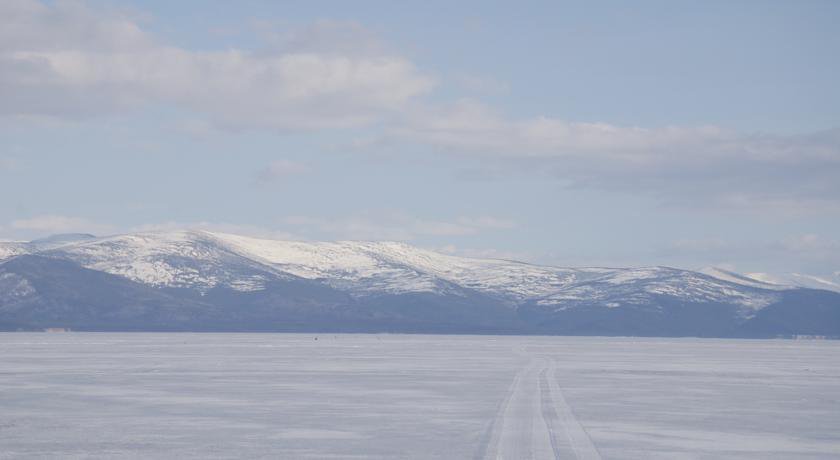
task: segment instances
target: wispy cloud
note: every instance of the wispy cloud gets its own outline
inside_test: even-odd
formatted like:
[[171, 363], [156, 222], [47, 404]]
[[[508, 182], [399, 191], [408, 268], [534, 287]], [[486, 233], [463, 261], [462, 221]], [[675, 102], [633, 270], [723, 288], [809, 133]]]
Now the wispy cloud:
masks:
[[426, 219], [399, 212], [387, 213], [364, 213], [356, 215], [331, 218], [304, 216], [290, 216], [283, 219], [281, 224], [295, 229], [300, 233], [315, 235], [325, 239], [378, 240], [411, 241], [423, 236], [444, 237], [473, 235], [486, 231], [498, 231], [512, 228], [516, 226], [515, 222], [509, 220], [485, 216], [475, 217], [460, 217], [450, 220]]
[[310, 170], [309, 166], [303, 163], [289, 160], [281, 159], [272, 162], [260, 171], [257, 175], [257, 179], [259, 182], [266, 183], [278, 181], [288, 177], [303, 174]]
[[255, 225], [236, 224], [225, 222], [199, 221], [187, 221], [183, 222], [173, 221], [152, 223], [134, 226], [123, 231], [130, 232], [158, 232], [192, 230], [203, 230], [213, 232], [228, 233], [253, 237], [260, 238], [284, 240], [303, 240], [308, 239], [304, 236], [281, 230]]
[[805, 273], [830, 275], [840, 267], [840, 241], [831, 237], [815, 234], [798, 234], [779, 239], [770, 239], [756, 238], [750, 241], [737, 241], [715, 238], [676, 241], [660, 249], [657, 255], [661, 260], [693, 260], [698, 264], [713, 265], [740, 271], [754, 271], [759, 269], [767, 271], [784, 272], [801, 271]]
[[518, 251], [504, 250], [493, 248], [480, 248], [462, 247], [452, 244], [439, 247], [434, 249], [438, 252], [464, 257], [479, 258], [499, 259], [525, 262], [535, 260], [539, 258], [537, 254], [524, 251]]
[[33, 236], [39, 236], [63, 233], [89, 233], [101, 235], [111, 233], [115, 231], [115, 227], [90, 220], [86, 218], [58, 215], [41, 215], [29, 218], [14, 220], [8, 225], [8, 229]]
[[475, 235], [484, 232], [495, 232], [508, 230], [516, 227], [516, 223], [510, 220], [487, 216], [459, 217], [449, 220], [424, 219], [401, 212], [363, 213], [355, 215], [330, 218], [311, 216], [288, 216], [278, 219], [274, 225], [265, 226], [208, 221], [169, 221], [121, 227], [81, 217], [58, 215], [42, 215], [13, 221], [0, 227], [5, 236], [17, 239], [30, 239], [58, 233], [92, 233], [100, 236], [120, 233], [159, 231], [202, 230], [237, 234], [264, 238], [288, 240], [376, 240], [410, 241], [422, 237], [445, 237]]
[[[379, 145], [392, 147], [406, 142], [426, 146], [442, 154], [453, 154], [475, 159], [497, 177], [499, 171], [530, 169], [555, 178], [570, 187], [586, 188], [654, 195], [665, 203], [691, 204], [721, 208], [754, 209], [796, 212], [840, 210], [840, 129], [804, 135], [745, 134], [714, 126], [644, 128], [600, 123], [571, 122], [549, 117], [510, 119], [491, 107], [472, 100], [462, 100], [450, 105], [436, 105], [412, 112], [380, 139], [366, 143], [364, 147], [375, 148]], [[517, 165], [509, 168], [499, 167], [500, 164]]]

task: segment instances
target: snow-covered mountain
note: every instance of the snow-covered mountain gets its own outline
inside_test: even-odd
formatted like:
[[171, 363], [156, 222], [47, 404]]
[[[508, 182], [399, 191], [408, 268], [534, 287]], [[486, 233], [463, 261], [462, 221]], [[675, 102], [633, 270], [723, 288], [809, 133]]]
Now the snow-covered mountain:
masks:
[[722, 280], [745, 286], [754, 287], [762, 289], [775, 290], [782, 290], [789, 289], [793, 285], [785, 285], [760, 279], [737, 273], [732, 271], [717, 267], [707, 267], [700, 270], [700, 273]]
[[[737, 335], [746, 323], [754, 323], [779, 307], [789, 308], [791, 293], [803, 290], [720, 270], [702, 273], [665, 267], [629, 268], [557, 268], [503, 260], [456, 257], [393, 242], [303, 242], [271, 240], [204, 231], [139, 232], [100, 238], [89, 235], [63, 235], [31, 242], [0, 243], [0, 326], [25, 328], [64, 322], [84, 329], [86, 325], [71, 321], [73, 311], [94, 302], [98, 288], [108, 292], [120, 324], [130, 324], [131, 314], [152, 322], [147, 327], [138, 322], [137, 328], [296, 330], [300, 329], [492, 332], [590, 333], [641, 335]], [[110, 329], [100, 316], [89, 314], [84, 321], [94, 328]], [[808, 333], [779, 326], [753, 335]], [[828, 296], [829, 316], [837, 314], [840, 296]], [[74, 286], [72, 279], [84, 277], [102, 285]], [[49, 312], [49, 322], [31, 316], [34, 310]], [[149, 315], [160, 315], [161, 304], [167, 304], [166, 314], [151, 321]], [[145, 300], [127, 312], [119, 309], [135, 304], [138, 297]], [[122, 296], [122, 292], [134, 292], [133, 297]]]
[[[694, 300], [731, 301], [757, 310], [775, 300], [772, 294], [757, 294], [741, 288], [743, 283], [725, 283], [693, 272], [662, 267], [624, 269], [590, 268], [571, 269], [539, 266], [504, 260], [465, 258], [442, 254], [394, 242], [298, 242], [261, 239], [228, 234], [199, 231], [136, 233], [83, 241], [38, 252], [46, 255], [74, 261], [87, 268], [125, 277], [149, 285], [207, 290], [220, 285], [242, 291], [261, 290], [267, 272], [286, 277], [291, 276], [320, 281], [357, 296], [419, 292], [444, 293], [456, 286], [477, 291], [511, 301], [538, 299], [542, 305], [561, 300], [603, 300], [618, 296], [631, 303], [647, 294], [668, 293]], [[627, 293], [639, 285], [644, 285], [638, 292]]]
[[835, 272], [832, 277], [820, 277], [811, 275], [796, 273], [775, 274], [761, 273], [749, 273], [746, 276], [752, 279], [781, 286], [798, 287], [829, 290], [837, 292], [840, 292], [840, 272]]

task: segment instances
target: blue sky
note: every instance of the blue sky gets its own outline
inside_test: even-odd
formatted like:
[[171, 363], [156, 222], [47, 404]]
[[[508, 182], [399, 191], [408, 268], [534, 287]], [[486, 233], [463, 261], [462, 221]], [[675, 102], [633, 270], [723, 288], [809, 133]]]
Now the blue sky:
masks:
[[0, 7], [0, 239], [28, 239], [59, 232], [82, 231], [104, 234], [137, 230], [194, 227], [294, 239], [391, 239], [458, 254], [511, 258], [562, 265], [670, 265], [689, 268], [718, 265], [746, 272], [804, 272], [826, 276], [840, 270], [840, 64], [840, 5], [836, 2], [457, 2], [384, 2], [38, 1], [10, 0]]

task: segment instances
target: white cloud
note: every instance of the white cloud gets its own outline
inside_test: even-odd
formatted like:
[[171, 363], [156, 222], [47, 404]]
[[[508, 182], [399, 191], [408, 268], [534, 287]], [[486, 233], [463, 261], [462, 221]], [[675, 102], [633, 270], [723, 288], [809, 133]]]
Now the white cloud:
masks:
[[[716, 207], [747, 209], [754, 208], [784, 210], [791, 212], [839, 210], [840, 203], [840, 129], [806, 135], [780, 136], [765, 134], [744, 134], [714, 126], [645, 128], [618, 126], [606, 123], [571, 122], [549, 117], [539, 117], [515, 120], [507, 118], [490, 107], [474, 101], [462, 100], [447, 106], [433, 106], [411, 112], [380, 139], [362, 144], [368, 148], [397, 145], [407, 142], [427, 146], [441, 153], [480, 158], [483, 166], [492, 172], [520, 170], [522, 165], [537, 169], [573, 187], [652, 194], [664, 202], [704, 204]], [[499, 164], [518, 165], [506, 168]]]
[[404, 139], [438, 146], [444, 149], [458, 149], [483, 155], [518, 157], [612, 160], [622, 163], [618, 167], [648, 168], [663, 164], [674, 163], [702, 165], [712, 158], [729, 159], [735, 154], [741, 159], [786, 162], [790, 162], [804, 155], [810, 159], [840, 162], [837, 143], [840, 139], [840, 133], [832, 131], [809, 136], [746, 135], [714, 126], [696, 126], [692, 127], [670, 126], [655, 128], [615, 125], [607, 123], [572, 122], [544, 116], [516, 120], [508, 119], [493, 108], [473, 100], [463, 99], [449, 105], [434, 106], [409, 113], [402, 123], [392, 128], [389, 139]]
[[[743, 211], [798, 213], [840, 212], [840, 129], [807, 135], [785, 136], [740, 133], [714, 126], [683, 126], [647, 127], [571, 121], [549, 116], [512, 118], [491, 107], [469, 99], [434, 105], [422, 97], [435, 87], [435, 80], [406, 58], [388, 48], [369, 30], [355, 22], [319, 21], [298, 30], [262, 23], [259, 28], [269, 48], [262, 51], [236, 49], [196, 51], [168, 44], [144, 30], [137, 18], [120, 11], [102, 11], [74, 1], [43, 3], [33, 0], [0, 1], [0, 115], [78, 117], [126, 110], [156, 104], [176, 107], [193, 117], [178, 128], [198, 137], [217, 127], [289, 130], [375, 126], [363, 134], [375, 140], [357, 143], [368, 151], [382, 144], [390, 154], [418, 145], [437, 152], [472, 157], [476, 164], [501, 178], [510, 171], [536, 171], [572, 187], [652, 195], [663, 203]], [[477, 93], [504, 89], [493, 78], [465, 75], [456, 76], [455, 82]], [[300, 173], [290, 165], [268, 165], [261, 179]], [[454, 221], [448, 232], [469, 226]]]
[[89, 233], [101, 235], [110, 233], [114, 231], [114, 227], [109, 225], [98, 223], [85, 218], [56, 215], [43, 215], [30, 218], [15, 220], [10, 223], [8, 228], [19, 232], [22, 231], [30, 235], [44, 235], [64, 233]]
[[825, 255], [834, 254], [840, 260], [840, 241], [835, 240], [816, 234], [803, 234], [789, 237], [775, 244], [781, 249], [793, 252], [811, 252]]
[[258, 180], [261, 182], [270, 182], [275, 181], [289, 177], [299, 175], [308, 172], [310, 168], [306, 165], [302, 163], [289, 160], [282, 159], [273, 161], [258, 173]]
[[457, 222], [462, 225], [479, 229], [511, 229], [517, 226], [516, 222], [508, 219], [504, 219], [488, 216], [480, 216], [478, 217], [458, 217]]
[[156, 103], [169, 104], [202, 114], [217, 124], [229, 127], [259, 127], [285, 129], [358, 126], [378, 121], [387, 113], [397, 110], [410, 99], [431, 89], [435, 82], [418, 71], [412, 62], [400, 56], [387, 54], [345, 54], [323, 51], [311, 46], [274, 53], [261, 53], [237, 49], [218, 51], [195, 51], [159, 43], [129, 18], [114, 13], [104, 14], [78, 3], [59, 2], [50, 6], [34, 1], [14, 0], [0, 4], [0, 86], [0, 113], [8, 115], [39, 115], [72, 116], [95, 114]]
[[728, 243], [720, 238], [707, 238], [703, 239], [682, 239], [672, 242], [669, 249], [676, 251], [686, 251], [707, 252], [719, 250], [726, 250], [728, 247]]
[[395, 212], [393, 213], [365, 214], [331, 219], [327, 218], [303, 216], [288, 216], [281, 221], [284, 225], [294, 227], [301, 233], [324, 239], [380, 240], [410, 241], [423, 236], [439, 237], [475, 235], [484, 231], [496, 231], [515, 227], [515, 223], [508, 220], [485, 216], [477, 217], [459, 217], [450, 221], [418, 218], [404, 213]]

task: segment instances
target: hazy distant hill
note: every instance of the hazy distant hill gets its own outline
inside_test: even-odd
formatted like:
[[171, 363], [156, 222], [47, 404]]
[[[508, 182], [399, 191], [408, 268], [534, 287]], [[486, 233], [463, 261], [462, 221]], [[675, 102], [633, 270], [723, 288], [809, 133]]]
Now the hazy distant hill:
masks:
[[627, 268], [556, 268], [509, 261], [453, 257], [394, 242], [344, 242], [322, 243], [277, 241], [198, 231], [129, 234], [100, 238], [89, 235], [63, 235], [26, 243], [0, 243], [0, 330], [64, 327], [82, 330], [375, 331], [447, 333], [514, 333], [535, 334], [752, 337], [803, 335], [840, 336], [840, 293], [774, 284], [730, 272], [717, 271], [702, 273], [665, 267]]

